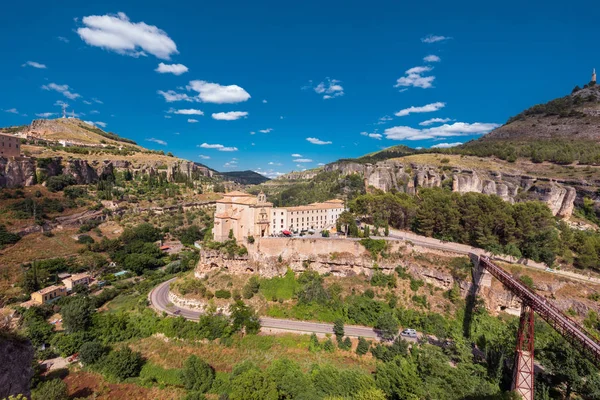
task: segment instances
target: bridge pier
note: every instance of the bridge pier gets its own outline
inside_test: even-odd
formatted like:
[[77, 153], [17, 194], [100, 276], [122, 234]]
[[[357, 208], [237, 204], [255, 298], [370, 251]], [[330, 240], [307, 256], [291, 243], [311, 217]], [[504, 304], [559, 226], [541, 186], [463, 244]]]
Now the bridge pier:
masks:
[[524, 302], [522, 306], [516, 346], [515, 361], [513, 372], [512, 390], [521, 396], [525, 400], [534, 400], [534, 310]]

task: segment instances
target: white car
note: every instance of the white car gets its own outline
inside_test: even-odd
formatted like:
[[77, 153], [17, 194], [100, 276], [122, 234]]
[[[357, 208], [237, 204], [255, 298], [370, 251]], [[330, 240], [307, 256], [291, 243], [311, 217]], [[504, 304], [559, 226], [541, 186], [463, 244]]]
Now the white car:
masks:
[[401, 333], [402, 336], [406, 336], [415, 338], [417, 337], [417, 333], [415, 329], [404, 329]]

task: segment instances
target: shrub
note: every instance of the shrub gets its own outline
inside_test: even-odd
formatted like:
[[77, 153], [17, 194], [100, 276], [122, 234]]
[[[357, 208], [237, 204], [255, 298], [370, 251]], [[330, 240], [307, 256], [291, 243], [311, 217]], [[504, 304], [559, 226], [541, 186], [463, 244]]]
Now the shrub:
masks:
[[95, 243], [94, 239], [91, 236], [87, 235], [80, 235], [78, 238], [77, 242], [80, 244], [91, 244]]
[[20, 239], [21, 237], [17, 234], [12, 233], [7, 231], [6, 226], [4, 225], [0, 225], [0, 249], [1, 249], [6, 245], [17, 243]]
[[334, 352], [335, 350], [335, 346], [331, 338], [328, 338], [323, 344], [323, 350], [327, 351], [328, 352]]
[[247, 237], [247, 241], [250, 245], [251, 244], [255, 243], [255, 239], [254, 236], [251, 235]]
[[76, 183], [73, 177], [66, 175], [59, 175], [53, 176], [48, 178], [46, 182], [46, 186], [51, 192], [55, 192], [63, 190], [67, 186], [73, 185]]
[[59, 379], [53, 379], [48, 381], [43, 382], [33, 391], [32, 396], [32, 400], [66, 400], [69, 398], [68, 395], [67, 385], [63, 381]]
[[338, 341], [341, 341], [345, 333], [344, 324], [344, 320], [339, 318], [335, 320], [333, 328], [334, 333]]
[[374, 259], [377, 259], [378, 255], [382, 254], [385, 250], [387, 246], [386, 240], [382, 239], [378, 239], [364, 238], [366, 239], [361, 239], [359, 243], [364, 246]]
[[260, 287], [260, 281], [258, 277], [256, 276], [251, 276], [249, 280], [247, 281], [242, 290], [243, 297], [246, 299], [250, 299], [251, 298], [259, 291]]
[[338, 347], [342, 350], [346, 350], [346, 351], [351, 349], [352, 345], [351, 339], [348, 337], [347, 336], [344, 340], [340, 341], [338, 341]]
[[185, 361], [181, 376], [182, 381], [186, 389], [189, 390], [201, 393], [206, 393], [211, 387], [215, 377], [215, 370], [206, 362], [194, 355], [192, 355]]
[[221, 289], [215, 291], [215, 297], [222, 299], [227, 299], [231, 298], [231, 293], [229, 290], [225, 290]]
[[123, 349], [110, 352], [102, 361], [102, 370], [104, 374], [122, 380], [132, 377], [138, 376], [143, 365], [144, 361], [140, 353], [134, 352], [129, 347], [124, 347]]
[[533, 279], [529, 276], [528, 275], [524, 275], [519, 278], [519, 279], [521, 282], [522, 283], [530, 289], [534, 289], [534, 283]]
[[370, 343], [365, 339], [363, 337], [359, 337], [358, 344], [356, 349], [356, 353], [359, 355], [364, 355], [368, 352], [370, 347]]

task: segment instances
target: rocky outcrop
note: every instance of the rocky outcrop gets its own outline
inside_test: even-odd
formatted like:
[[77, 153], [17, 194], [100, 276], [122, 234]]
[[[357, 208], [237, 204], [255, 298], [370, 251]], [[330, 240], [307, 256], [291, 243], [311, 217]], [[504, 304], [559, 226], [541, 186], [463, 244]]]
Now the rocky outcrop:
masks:
[[372, 164], [363, 164], [356, 162], [341, 162], [329, 164], [324, 167], [324, 171], [338, 171], [345, 175], [358, 174], [364, 177], [365, 186], [385, 191], [394, 190], [413, 194], [421, 187], [440, 187], [443, 183], [451, 181], [453, 191], [460, 193], [473, 192], [500, 196], [503, 200], [513, 203], [519, 200], [538, 200], [547, 203], [553, 214], [566, 219], [571, 216], [578, 193], [574, 188], [566, 184], [528, 176], [504, 174], [497, 171], [478, 171], [470, 169], [456, 168], [451, 169], [412, 163], [403, 163], [398, 160], [387, 160]]
[[4, 399], [11, 395], [16, 395], [21, 394], [29, 398], [30, 394], [30, 382], [33, 375], [33, 369], [32, 369], [34, 354], [34, 350], [30, 342], [6, 337], [0, 335], [0, 398]]
[[0, 187], [6, 187], [29, 186], [36, 183], [36, 171], [35, 162], [31, 159], [9, 159], [0, 157]]

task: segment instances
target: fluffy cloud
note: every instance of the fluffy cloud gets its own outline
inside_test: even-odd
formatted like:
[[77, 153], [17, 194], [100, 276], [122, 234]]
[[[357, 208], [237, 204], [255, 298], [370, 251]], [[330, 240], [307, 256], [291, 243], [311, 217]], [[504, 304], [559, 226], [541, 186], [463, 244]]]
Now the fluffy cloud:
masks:
[[282, 166], [282, 165], [281, 163], [269, 162], [268, 165]]
[[293, 157], [298, 157], [296, 158], [304, 157], [300, 154], [296, 153], [291, 155]]
[[17, 114], [19, 114], [18, 110], [16, 108], [12, 108], [10, 109], [2, 110], [8, 113]]
[[199, 159], [200, 158], [204, 160], [212, 159], [210, 158], [212, 157], [205, 155], [201, 155], [203, 154], [199, 155]]
[[384, 124], [394, 119], [390, 116], [386, 115], [386, 116], [381, 117], [376, 124], [379, 125]]
[[36, 113], [35, 115], [42, 118], [48, 118], [56, 114], [57, 113], [50, 112], [47, 112], [43, 113]]
[[186, 94], [184, 93], [178, 93], [173, 90], [163, 91], [158, 89], [157, 93], [163, 96], [166, 102], [185, 101], [191, 102], [195, 100], [194, 99]]
[[77, 29], [79, 36], [89, 45], [98, 47], [121, 54], [137, 57], [144, 56], [148, 53], [162, 59], [169, 60], [171, 55], [179, 53], [176, 44], [165, 32], [155, 26], [149, 25], [143, 22], [132, 23], [125, 13], [120, 12], [116, 15], [96, 15], [83, 17], [82, 21], [85, 26]]
[[161, 62], [155, 70], [156, 72], [161, 73], [170, 73], [178, 76], [188, 71], [188, 69], [185, 65], [181, 64], [166, 64]]
[[432, 84], [435, 79], [435, 76], [424, 76], [422, 75], [430, 71], [434, 68], [427, 66], [417, 66], [405, 71], [405, 75], [397, 79], [397, 84], [393, 87], [408, 87], [431, 88]]
[[69, 104], [63, 101], [59, 100], [54, 103], [55, 106], [65, 107], [65, 108], [69, 106]]
[[399, 111], [394, 114], [399, 117], [406, 116], [413, 113], [420, 113], [433, 112], [437, 111], [442, 108], [445, 107], [445, 103], [441, 102], [437, 102], [435, 103], [431, 103], [424, 106], [418, 107], [412, 106], [408, 108]]
[[28, 66], [39, 69], [45, 69], [47, 68], [46, 65], [32, 61], [27, 61], [26, 63], [22, 64], [22, 67], [26, 67]]
[[461, 142], [456, 142], [452, 143], [440, 143], [430, 147], [433, 148], [449, 148], [458, 146], [464, 144]]
[[327, 165], [324, 163], [319, 163], [316, 165], [321, 166]]
[[185, 115], [200, 115], [200, 116], [204, 115], [204, 112], [200, 110], [196, 109], [170, 109], [166, 112], [171, 113]]
[[102, 101], [96, 98], [92, 98], [93, 102], [97, 103], [98, 104], [104, 104]]
[[60, 41], [61, 41], [65, 43], [69, 43], [71, 41], [65, 37], [61, 36], [59, 36], [56, 38]]
[[285, 175], [285, 173], [272, 170], [265, 171], [261, 171], [259, 167], [256, 172], [268, 178], [273, 179], [274, 179], [283, 175]]
[[413, 140], [432, 139], [440, 137], [449, 137], [471, 135], [479, 135], [487, 133], [500, 125], [493, 123], [472, 123], [456, 122], [452, 124], [445, 124], [437, 127], [418, 129], [406, 126], [398, 126], [386, 129], [384, 132], [385, 138], [393, 140]]
[[437, 123], [445, 123], [451, 121], [451, 119], [449, 118], [433, 118], [429, 119], [419, 123], [420, 126], [428, 126]]
[[420, 40], [425, 43], [434, 43], [451, 39], [451, 37], [442, 36], [438, 35], [433, 35], [431, 34], [424, 37]]
[[191, 118], [186, 121], [189, 123], [196, 123], [200, 122], [196, 119]]
[[269, 133], [273, 131], [273, 128], [269, 128], [265, 129], [259, 130], [259, 132], [263, 133], [267, 134], [265, 133]]
[[201, 148], [212, 149], [216, 149], [219, 151], [225, 152], [229, 152], [238, 151], [238, 147], [227, 147], [221, 144], [212, 144], [204, 143], [198, 146]]
[[227, 162], [223, 165], [223, 167], [228, 168], [232, 168], [237, 167], [237, 163], [238, 164], [236, 159], [232, 159], [231, 161]]
[[157, 143], [157, 144], [165, 146], [167, 145], [167, 143], [166, 141], [154, 138], [148, 138], [150, 139], [146, 139], [146, 141]]
[[429, 55], [425, 57], [424, 56], [423, 61], [428, 62], [440, 62], [441, 60], [439, 56], [435, 55]]
[[93, 104], [92, 102], [87, 100], [83, 100], [83, 103], [87, 105], [89, 105]]
[[97, 121], [94, 123], [98, 126], [100, 126], [104, 128], [107, 126], [107, 123], [99, 121]]
[[382, 135], [378, 133], [374, 133], [362, 132], [360, 134], [364, 136], [366, 136], [374, 139], [381, 140], [382, 136]]
[[312, 144], [319, 145], [325, 145], [332, 144], [332, 142], [330, 141], [324, 141], [317, 138], [310, 137], [305, 139]]
[[293, 162], [300, 163], [310, 163], [314, 161], [312, 159], [304, 158], [300, 158], [298, 159], [294, 159]]
[[228, 103], [235, 103], [247, 101], [251, 97], [249, 93], [245, 91], [242, 87], [235, 85], [229, 85], [225, 86], [217, 83], [212, 83], [200, 80], [194, 80], [187, 86], [188, 90], [192, 90], [199, 93], [198, 97], [202, 102], [219, 104]]
[[212, 114], [212, 118], [216, 120], [225, 120], [229, 121], [247, 117], [248, 113], [249, 112], [234, 111], [230, 111], [232, 112], [224, 112], [214, 113]]
[[325, 81], [321, 82], [313, 87], [313, 82], [309, 80], [309, 84], [302, 89], [307, 89], [311, 88], [318, 94], [323, 95], [323, 99], [329, 99], [345, 95], [344, 94], [344, 88], [339, 84], [341, 81], [327, 77]]
[[61, 85], [54, 83], [50, 83], [50, 84], [42, 86], [42, 89], [47, 90], [52, 90], [58, 92], [62, 94], [66, 97], [73, 100], [78, 98], [82, 96], [77, 93], [75, 93], [71, 92], [71, 88], [67, 85]]

